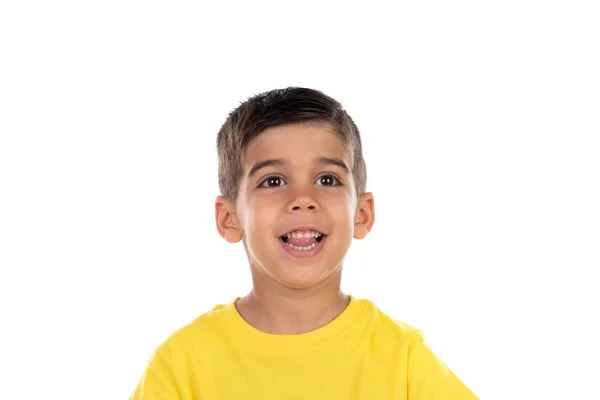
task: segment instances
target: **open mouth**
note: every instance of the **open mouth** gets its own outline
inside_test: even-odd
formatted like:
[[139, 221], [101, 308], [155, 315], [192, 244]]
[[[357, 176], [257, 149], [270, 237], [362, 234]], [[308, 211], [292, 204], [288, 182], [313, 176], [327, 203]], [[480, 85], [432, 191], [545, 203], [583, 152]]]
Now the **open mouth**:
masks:
[[280, 236], [280, 239], [285, 246], [293, 250], [298, 251], [310, 251], [318, 247], [323, 241], [326, 237], [328, 236], [320, 232], [311, 230], [309, 231], [296, 231], [288, 233], [284, 235]]

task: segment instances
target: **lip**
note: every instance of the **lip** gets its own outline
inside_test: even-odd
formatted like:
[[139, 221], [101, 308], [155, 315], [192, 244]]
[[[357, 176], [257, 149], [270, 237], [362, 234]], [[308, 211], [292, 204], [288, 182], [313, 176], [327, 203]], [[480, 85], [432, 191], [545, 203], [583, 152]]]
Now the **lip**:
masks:
[[324, 245], [327, 240], [327, 235], [323, 234], [323, 238], [313, 249], [309, 250], [296, 250], [290, 247], [279, 237], [279, 241], [284, 250], [289, 254], [297, 258], [310, 258], [314, 257], [320, 253]]

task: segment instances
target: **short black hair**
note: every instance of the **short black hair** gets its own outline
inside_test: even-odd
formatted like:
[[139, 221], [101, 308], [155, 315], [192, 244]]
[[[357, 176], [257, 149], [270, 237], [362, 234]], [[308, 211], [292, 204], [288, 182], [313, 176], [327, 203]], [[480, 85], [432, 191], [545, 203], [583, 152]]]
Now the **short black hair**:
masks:
[[357, 126], [339, 102], [320, 91], [313, 89], [298, 87], [290, 87], [282, 89], [277, 89], [255, 95], [239, 105], [236, 109], [232, 111], [218, 133], [217, 137], [218, 169], [218, 176], [220, 192], [227, 200], [236, 201], [238, 186], [243, 170], [243, 157], [244, 151], [252, 139], [268, 128], [280, 125], [313, 121], [325, 121], [331, 123], [346, 146], [352, 157], [351, 171], [354, 179], [358, 197], [366, 192], [366, 166], [362, 153], [362, 145], [359, 131]]

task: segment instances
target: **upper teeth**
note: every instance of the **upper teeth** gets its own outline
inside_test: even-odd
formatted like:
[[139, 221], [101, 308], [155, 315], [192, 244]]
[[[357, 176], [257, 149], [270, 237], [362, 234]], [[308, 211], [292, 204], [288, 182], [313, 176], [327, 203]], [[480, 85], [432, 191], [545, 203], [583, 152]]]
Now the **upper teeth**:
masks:
[[306, 232], [298, 231], [294, 231], [296, 232], [292, 232], [285, 235], [288, 238], [309, 238], [313, 237], [317, 238], [321, 236], [322, 236], [322, 234], [318, 232], [314, 231], [304, 231]]

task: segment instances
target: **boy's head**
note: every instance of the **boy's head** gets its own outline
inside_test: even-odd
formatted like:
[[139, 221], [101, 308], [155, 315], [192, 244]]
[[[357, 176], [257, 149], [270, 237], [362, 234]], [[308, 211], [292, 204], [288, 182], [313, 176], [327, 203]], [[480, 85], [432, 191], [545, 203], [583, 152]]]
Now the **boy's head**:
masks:
[[287, 88], [260, 94], [249, 99], [231, 113], [219, 132], [217, 142], [219, 165], [219, 185], [221, 193], [216, 202], [216, 215], [218, 232], [229, 242], [243, 241], [252, 269], [254, 280], [264, 278], [294, 288], [309, 287], [325, 280], [340, 269], [353, 237], [363, 239], [374, 224], [373, 196], [366, 192], [366, 167], [362, 155], [362, 146], [358, 129], [350, 117], [338, 102], [319, 91], [302, 88]]

